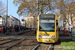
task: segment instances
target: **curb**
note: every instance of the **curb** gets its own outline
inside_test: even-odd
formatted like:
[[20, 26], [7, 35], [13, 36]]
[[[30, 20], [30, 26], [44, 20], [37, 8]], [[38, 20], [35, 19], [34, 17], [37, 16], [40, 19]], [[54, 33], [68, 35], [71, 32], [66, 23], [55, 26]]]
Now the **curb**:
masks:
[[17, 33], [16, 35], [18, 35], [25, 32], [31, 31], [33, 30], [28, 30], [26, 31]]

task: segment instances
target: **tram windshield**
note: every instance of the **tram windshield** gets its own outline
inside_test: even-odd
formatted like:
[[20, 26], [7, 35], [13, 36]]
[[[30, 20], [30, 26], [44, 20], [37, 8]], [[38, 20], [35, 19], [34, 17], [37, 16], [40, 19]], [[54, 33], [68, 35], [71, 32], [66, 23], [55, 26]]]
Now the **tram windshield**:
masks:
[[39, 19], [39, 31], [49, 31], [54, 32], [55, 30], [55, 16], [52, 16], [44, 17], [42, 14]]

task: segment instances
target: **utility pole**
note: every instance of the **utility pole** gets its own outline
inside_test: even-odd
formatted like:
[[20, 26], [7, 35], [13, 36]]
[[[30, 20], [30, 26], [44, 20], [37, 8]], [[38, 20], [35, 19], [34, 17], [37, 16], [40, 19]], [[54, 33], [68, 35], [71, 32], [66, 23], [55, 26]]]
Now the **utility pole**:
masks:
[[6, 19], [5, 28], [6, 26], [6, 32], [7, 30], [7, 24], [8, 12], [8, 0], [7, 1], [7, 8]]
[[41, 14], [43, 14], [43, 5], [41, 5]]
[[7, 1], [7, 8], [6, 19], [6, 26], [7, 28], [7, 24], [8, 12], [8, 0]]
[[[49, 5], [45, 3], [46, 2], [46, 0], [41, 0], [40, 1], [38, 0], [38, 8], [39, 8], [39, 4], [40, 4], [41, 9], [40, 10], [41, 10], [41, 14], [43, 14], [43, 7], [44, 7], [44, 5]], [[48, 0], [48, 2], [51, 2]], [[39, 11], [39, 9], [38, 10]], [[40, 2], [40, 3], [39, 3]]]
[[38, 16], [39, 14], [39, 0], [38, 1]]
[[39, 3], [41, 7], [41, 15], [43, 12], [43, 2], [42, 4], [43, 0], [40, 1], [38, 0], [38, 16], [39, 14]]

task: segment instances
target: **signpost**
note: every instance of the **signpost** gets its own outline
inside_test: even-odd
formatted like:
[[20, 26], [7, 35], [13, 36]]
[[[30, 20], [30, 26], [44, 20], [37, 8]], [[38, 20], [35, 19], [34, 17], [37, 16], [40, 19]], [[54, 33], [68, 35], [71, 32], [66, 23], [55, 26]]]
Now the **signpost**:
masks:
[[75, 42], [75, 25], [72, 29], [72, 40], [74, 40]]

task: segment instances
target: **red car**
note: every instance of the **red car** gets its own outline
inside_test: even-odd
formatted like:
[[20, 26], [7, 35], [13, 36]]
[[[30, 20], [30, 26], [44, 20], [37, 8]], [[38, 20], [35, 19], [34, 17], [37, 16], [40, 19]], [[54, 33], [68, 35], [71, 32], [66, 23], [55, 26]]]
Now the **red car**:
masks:
[[4, 27], [0, 26], [0, 32], [3, 32], [3, 28]]

